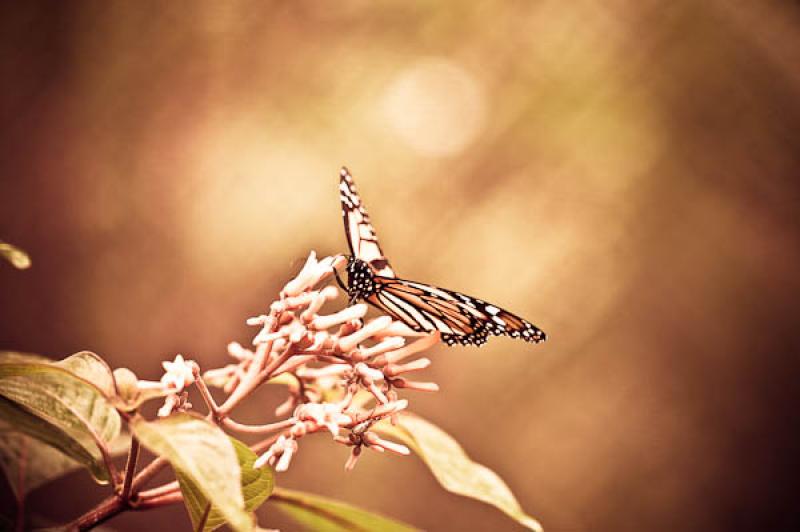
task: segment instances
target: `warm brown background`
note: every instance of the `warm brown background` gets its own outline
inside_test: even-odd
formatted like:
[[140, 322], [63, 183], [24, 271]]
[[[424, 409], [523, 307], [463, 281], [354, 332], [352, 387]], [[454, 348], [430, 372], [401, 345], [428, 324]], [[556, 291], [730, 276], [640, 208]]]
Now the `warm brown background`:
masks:
[[[443, 7], [437, 2], [124, 2], [4, 3], [0, 13], [0, 237], [30, 251], [35, 265], [22, 273], [0, 263], [0, 347], [63, 356], [87, 348], [150, 379], [159, 377], [159, 361], [183, 352], [206, 368], [223, 364], [226, 342], [251, 338], [244, 318], [262, 312], [311, 248], [325, 255], [345, 251], [337, 194], [337, 166], [349, 164], [393, 264], [403, 275], [479, 295], [530, 318], [552, 336], [543, 347], [497, 338], [483, 348], [437, 348], [429, 376], [443, 387], [438, 395], [410, 396], [413, 408], [457, 436], [471, 455], [503, 475], [526, 509], [552, 530], [640, 530], [787, 529], [797, 525], [797, 336], [800, 91], [800, 10], [794, 2], [719, 2], [473, 2]], [[305, 439], [293, 468], [279, 483], [349, 500], [431, 530], [501, 530], [517, 526], [490, 507], [442, 492], [418, 460], [368, 455], [351, 475], [341, 471], [347, 452], [322, 436]], [[31, 509], [57, 521], [72, 518], [103, 493], [81, 473], [33, 495]], [[181, 506], [146, 514], [126, 515], [107, 523], [110, 530], [189, 529]], [[240, 413], [242, 420], [267, 420], [279, 397], [266, 395]], [[293, 529], [266, 507], [260, 512], [262, 524]]]

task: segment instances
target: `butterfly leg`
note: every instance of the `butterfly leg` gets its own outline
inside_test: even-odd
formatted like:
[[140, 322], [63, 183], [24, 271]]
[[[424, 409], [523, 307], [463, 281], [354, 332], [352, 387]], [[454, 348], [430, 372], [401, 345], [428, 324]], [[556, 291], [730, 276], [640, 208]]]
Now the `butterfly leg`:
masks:
[[[341, 279], [337, 270], [334, 270], [334, 274], [337, 282], [341, 288], [345, 293], [349, 293], [348, 287]], [[352, 306], [356, 303], [358, 299], [358, 295], [354, 295], [349, 298], [348, 306]]]

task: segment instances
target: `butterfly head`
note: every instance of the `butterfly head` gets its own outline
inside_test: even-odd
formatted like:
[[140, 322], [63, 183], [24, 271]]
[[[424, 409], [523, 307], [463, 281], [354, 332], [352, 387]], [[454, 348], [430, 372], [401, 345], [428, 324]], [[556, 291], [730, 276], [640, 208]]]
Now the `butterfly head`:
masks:
[[348, 286], [347, 288], [348, 294], [352, 300], [363, 299], [373, 294], [376, 290], [373, 271], [369, 264], [362, 260], [351, 256], [349, 257], [346, 269], [348, 276]]

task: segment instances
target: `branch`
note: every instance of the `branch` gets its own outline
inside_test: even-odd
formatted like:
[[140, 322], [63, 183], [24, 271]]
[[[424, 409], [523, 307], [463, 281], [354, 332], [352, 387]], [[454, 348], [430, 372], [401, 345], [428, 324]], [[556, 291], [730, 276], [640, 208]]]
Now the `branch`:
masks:
[[272, 373], [296, 352], [293, 344], [290, 344], [288, 348], [280, 355], [274, 358], [261, 369], [264, 361], [271, 350], [272, 342], [270, 341], [261, 346], [241, 383], [228, 398], [219, 408], [219, 415], [222, 418], [227, 417], [232, 410], [258, 386], [272, 377]]
[[29, 438], [26, 436], [22, 436], [21, 451], [18, 462], [17, 497], [17, 512], [15, 524], [15, 530], [18, 532], [24, 532], [24, 528], [26, 488], [25, 483], [25, 470], [29, 458], [28, 454], [29, 448]]
[[178, 491], [168, 493], [155, 497], [143, 500], [138, 503], [134, 509], [137, 511], [144, 510], [181, 502], [183, 499], [182, 493], [178, 490]]
[[154, 460], [143, 469], [134, 478], [132, 484], [132, 493], [137, 493], [142, 487], [165, 467], [169, 464], [166, 458], [160, 457]]
[[127, 507], [118, 496], [114, 495], [104, 500], [95, 507], [79, 517], [65, 528], [70, 531], [77, 530], [79, 531], [88, 530], [102, 523], [123, 511]]
[[138, 458], [140, 446], [139, 442], [135, 435], [132, 435], [130, 448], [126, 465], [125, 477], [124, 477], [122, 490], [120, 495], [123, 502], [127, 503], [130, 499], [132, 485]]
[[268, 433], [287, 428], [293, 425], [297, 420], [293, 417], [275, 423], [260, 425], [248, 425], [236, 422], [229, 418], [222, 419], [222, 424], [228, 429], [244, 433], [257, 434]]
[[193, 364], [192, 370], [197, 388], [203, 400], [207, 407], [212, 418], [215, 422], [219, 422], [219, 408], [216, 403], [201, 375], [199, 367], [197, 364]]

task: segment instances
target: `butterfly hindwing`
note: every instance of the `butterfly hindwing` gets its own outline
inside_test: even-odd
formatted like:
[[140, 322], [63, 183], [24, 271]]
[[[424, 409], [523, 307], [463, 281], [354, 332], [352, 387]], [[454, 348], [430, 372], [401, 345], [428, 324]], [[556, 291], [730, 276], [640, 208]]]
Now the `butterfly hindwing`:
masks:
[[394, 278], [375, 276], [376, 291], [365, 300], [405, 323], [416, 331], [440, 331], [445, 342], [451, 345], [455, 343], [480, 345], [486, 342], [488, 335], [505, 335], [537, 343], [545, 340], [545, 333], [519, 316], [479, 299], [460, 293], [417, 282]]

